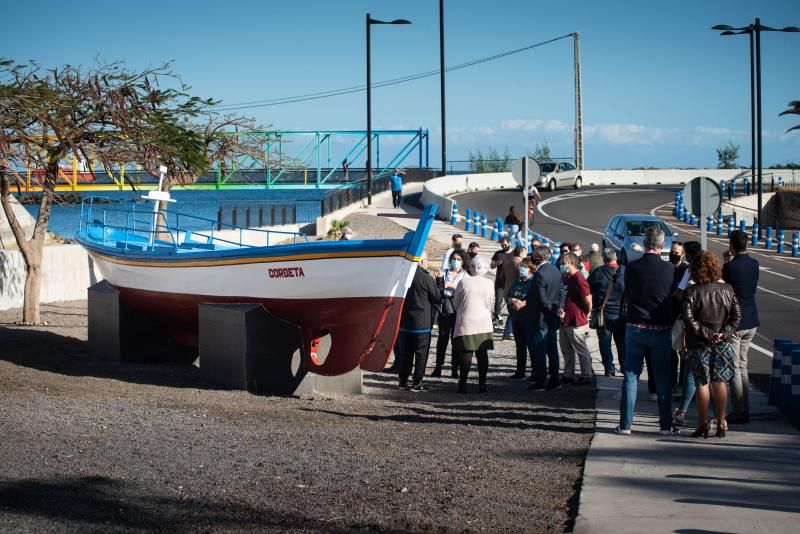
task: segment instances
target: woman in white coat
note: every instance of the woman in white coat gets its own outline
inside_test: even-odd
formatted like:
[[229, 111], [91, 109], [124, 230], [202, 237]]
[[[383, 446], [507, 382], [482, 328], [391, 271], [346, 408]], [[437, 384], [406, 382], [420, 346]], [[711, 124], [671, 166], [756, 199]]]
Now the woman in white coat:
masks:
[[456, 320], [453, 336], [453, 350], [460, 353], [461, 359], [458, 390], [461, 394], [466, 392], [466, 383], [473, 357], [477, 357], [479, 377], [479, 392], [486, 392], [486, 379], [489, 365], [488, 356], [488, 351], [493, 349], [493, 335], [492, 312], [494, 301], [494, 283], [483, 275], [487, 274], [483, 265], [481, 272], [470, 272], [472, 276], [463, 279], [456, 290], [454, 297], [454, 306], [456, 310]]

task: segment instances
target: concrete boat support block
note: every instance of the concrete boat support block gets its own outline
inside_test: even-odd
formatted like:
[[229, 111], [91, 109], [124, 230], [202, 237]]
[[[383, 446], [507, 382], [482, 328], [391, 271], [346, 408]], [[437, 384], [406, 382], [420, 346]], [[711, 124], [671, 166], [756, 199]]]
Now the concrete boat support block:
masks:
[[199, 310], [200, 374], [207, 381], [225, 387], [247, 390], [251, 393], [273, 395], [289, 395], [303, 393], [362, 393], [362, 385], [360, 368], [342, 376], [325, 377], [307, 373], [302, 364], [302, 338], [300, 328], [296, 325], [273, 316], [258, 304], [200, 304]]

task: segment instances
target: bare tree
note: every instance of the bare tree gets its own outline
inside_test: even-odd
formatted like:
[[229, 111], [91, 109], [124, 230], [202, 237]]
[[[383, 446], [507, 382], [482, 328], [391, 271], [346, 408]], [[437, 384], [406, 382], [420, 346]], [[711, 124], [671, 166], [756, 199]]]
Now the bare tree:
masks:
[[[205, 108], [215, 102], [188, 96], [186, 87], [167, 65], [132, 73], [116, 63], [101, 65], [87, 71], [69, 65], [58, 68], [45, 69], [34, 63], [18, 64], [8, 60], [0, 60], [0, 164], [0, 201], [25, 262], [27, 275], [24, 294], [23, 322], [35, 324], [40, 322], [39, 306], [42, 269], [42, 256], [60, 163], [70, 153], [87, 161], [90, 153], [108, 168], [126, 154], [151, 155], [150, 158], [127, 160], [150, 163], [160, 161], [187, 175], [199, 175], [209, 165], [201, 136], [187, 125], [191, 119], [200, 116]], [[28, 240], [13, 212], [10, 200], [10, 181], [21, 181], [20, 171], [31, 166], [44, 172], [32, 174], [43, 190], [32, 236]], [[161, 82], [170, 82], [166, 87], [161, 87]]]

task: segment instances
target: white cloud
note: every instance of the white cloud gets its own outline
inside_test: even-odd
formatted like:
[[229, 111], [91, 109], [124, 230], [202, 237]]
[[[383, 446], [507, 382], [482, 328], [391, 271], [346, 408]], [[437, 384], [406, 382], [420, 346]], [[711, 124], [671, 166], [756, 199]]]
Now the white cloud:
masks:
[[524, 119], [508, 119], [501, 122], [501, 128], [505, 130], [541, 131], [554, 132], [558, 132], [566, 130], [571, 127], [567, 124], [558, 120]]
[[654, 128], [636, 124], [602, 123], [590, 124], [584, 126], [584, 133], [585, 137], [594, 139], [611, 144], [620, 145], [650, 145], [667, 141], [680, 131], [676, 129]]
[[733, 133], [729, 128], [716, 127], [698, 126], [694, 129], [697, 133], [702, 134], [716, 136], [729, 136]]

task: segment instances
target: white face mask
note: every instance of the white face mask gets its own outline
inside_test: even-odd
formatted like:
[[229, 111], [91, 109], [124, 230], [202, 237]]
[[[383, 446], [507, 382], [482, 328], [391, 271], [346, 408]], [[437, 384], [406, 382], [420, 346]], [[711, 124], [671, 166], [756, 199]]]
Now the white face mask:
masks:
[[352, 238], [352, 234], [350, 233], [346, 233], [343, 235], [343, 239], [346, 240], [351, 240]]

